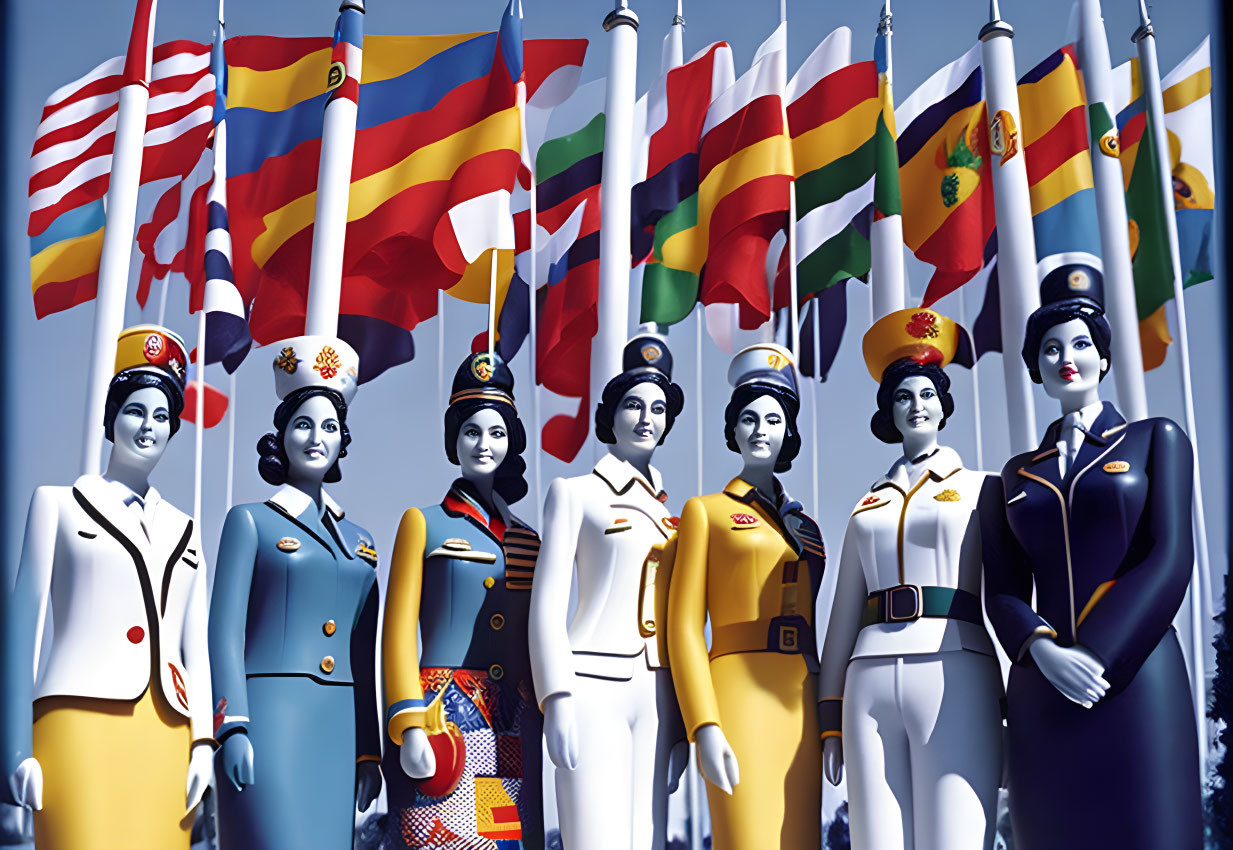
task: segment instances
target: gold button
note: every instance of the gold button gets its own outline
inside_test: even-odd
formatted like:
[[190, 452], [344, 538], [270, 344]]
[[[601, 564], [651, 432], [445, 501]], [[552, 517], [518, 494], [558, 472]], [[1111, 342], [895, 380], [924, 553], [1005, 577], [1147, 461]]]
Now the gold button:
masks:
[[490, 589], [494, 587], [495, 581], [493, 577], [489, 576], [484, 578], [483, 584], [486, 589]]
[[336, 624], [333, 619], [329, 619], [324, 623], [322, 628], [324, 633], [327, 637], [333, 636], [336, 631]]
[[505, 623], [505, 618], [499, 613], [494, 613], [490, 619], [490, 625], [494, 630], [498, 630], [502, 629]]
[[494, 681], [502, 678], [504, 674], [503, 668], [498, 664], [494, 664], [489, 669], [490, 676]]
[[335, 666], [335, 662], [332, 656], [327, 655], [322, 660], [320, 664], [321, 670], [327, 674], [332, 672]]

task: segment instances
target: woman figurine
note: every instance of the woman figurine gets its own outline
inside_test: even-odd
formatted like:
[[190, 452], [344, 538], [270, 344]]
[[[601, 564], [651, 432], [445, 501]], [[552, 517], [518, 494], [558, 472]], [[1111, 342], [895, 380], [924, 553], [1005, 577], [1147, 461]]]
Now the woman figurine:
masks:
[[956, 451], [939, 445], [938, 432], [955, 409], [944, 368], [953, 358], [958, 340], [956, 324], [930, 309], [909, 309], [885, 315], [864, 335], [864, 355], [871, 375], [880, 382], [871, 430], [883, 443], [902, 443], [904, 453], [855, 505], [846, 531], [834, 599], [822, 654], [819, 682], [825, 775], [836, 786], [847, 763], [850, 834], [854, 850], [905, 850], [912, 847], [983, 850], [992, 847], [1002, 760], [1001, 673], [992, 642], [984, 626], [981, 603], [981, 556], [978, 506], [988, 475], [964, 469]]
[[[728, 448], [741, 454], [744, 469], [721, 493], [688, 499], [680, 523], [668, 603], [668, 647], [678, 696], [690, 740], [696, 743], [701, 773], [714, 787], [708, 796], [715, 850], [815, 850], [820, 846], [821, 758], [816, 699], [818, 662], [814, 626], [815, 603], [826, 559], [818, 527], [784, 491], [774, 473], [787, 471], [802, 445], [796, 423], [799, 402], [790, 352], [775, 344], [758, 344], [736, 354], [727, 374], [734, 389], [724, 415]], [[708, 614], [712, 630], [709, 652], [703, 634]]]
[[[105, 475], [84, 474], [70, 487], [40, 486], [33, 495], [15, 581], [4, 602], [0, 738], [5, 770], [4, 801], [34, 809], [34, 840], [40, 850], [117, 850], [140, 847], [188, 850], [194, 810], [211, 778], [213, 752], [206, 628], [207, 585], [199, 535], [191, 519], [162, 498], [148, 480], [177, 430], [184, 406], [185, 348], [182, 339], [163, 327], [144, 325], [123, 330], [117, 344], [116, 370], [105, 401], [104, 428], [112, 447]], [[55, 625], [51, 637], [45, 634], [49, 609]]]
[[[666, 658], [662, 656], [654, 610], [654, 578], [646, 569], [651, 546], [665, 544], [675, 529], [659, 473], [650, 463], [654, 452], [669, 433], [684, 404], [683, 390], [671, 381], [671, 354], [663, 337], [642, 333], [628, 342], [623, 355], [624, 371], [606, 384], [595, 415], [596, 437], [610, 447], [589, 474], [551, 482], [544, 510], [545, 533], [532, 592], [529, 637], [536, 692], [544, 715], [544, 733], [549, 757], [556, 767], [555, 783], [561, 831], [565, 850], [661, 850], [666, 843], [667, 797], [683, 769], [685, 748]], [[571, 621], [568, 617], [572, 585], [577, 588], [577, 609]]]
[[395, 544], [384, 614], [383, 659], [388, 736], [384, 762], [390, 808], [387, 836], [391, 847], [476, 846], [542, 850], [541, 717], [533, 696], [526, 638], [531, 582], [540, 540], [535, 531], [510, 513], [509, 505], [525, 496], [525, 432], [514, 404], [512, 373], [500, 357], [486, 352], [469, 355], [458, 368], [445, 418], [445, 447], [448, 460], [462, 469], [441, 504], [404, 512]]
[[264, 435], [258, 443], [261, 478], [279, 488], [266, 502], [237, 505], [227, 515], [220, 544], [209, 619], [209, 638], [214, 683], [216, 736], [221, 745], [218, 813], [221, 850], [260, 850], [351, 847], [356, 807], [365, 811], [380, 790], [380, 748], [375, 689], [375, 641], [378, 611], [377, 558], [370, 534], [349, 521], [321, 485], [340, 480], [339, 461], [351, 440], [345, 417], [356, 390], [358, 357], [348, 344], [330, 337], [304, 336], [279, 343], [273, 365], [279, 405], [274, 414], [275, 433]]
[[1016, 847], [1032, 850], [1108, 847], [1130, 850], [1167, 847], [1189, 850], [1203, 846], [1194, 709], [1182, 653], [1171, 623], [1183, 600], [1192, 571], [1191, 507], [1193, 456], [1189, 439], [1175, 423], [1160, 417], [1127, 423], [1112, 404], [1100, 401], [1098, 387], [1110, 364], [1110, 328], [1099, 302], [1099, 273], [1087, 266], [1067, 263], [1051, 271], [1042, 281], [1042, 306], [1029, 317], [1022, 355], [1031, 377], [1061, 406], [1062, 418], [1050, 424], [1039, 449], [1012, 458], [1003, 469], [997, 502], [981, 512], [985, 550], [986, 608], [1000, 642], [1013, 663], [1007, 691], [1009, 792]]

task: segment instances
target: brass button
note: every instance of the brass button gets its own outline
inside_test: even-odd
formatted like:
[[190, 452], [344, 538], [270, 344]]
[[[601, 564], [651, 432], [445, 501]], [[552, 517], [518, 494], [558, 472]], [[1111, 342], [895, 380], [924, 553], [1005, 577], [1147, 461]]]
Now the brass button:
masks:
[[494, 630], [498, 630], [502, 629], [505, 623], [505, 619], [501, 613], [494, 613], [490, 619], [490, 625]]
[[494, 664], [489, 669], [490, 676], [494, 681], [502, 679], [504, 674], [503, 668], [498, 664]]
[[486, 589], [490, 589], [494, 587], [495, 583], [495, 579], [490, 576], [484, 578], [483, 584]]
[[335, 666], [335, 662], [332, 656], [327, 655], [322, 660], [320, 664], [321, 670], [327, 674], [332, 672]]
[[333, 636], [336, 631], [336, 622], [332, 619], [328, 619], [323, 625], [322, 629], [324, 634], [328, 637]]

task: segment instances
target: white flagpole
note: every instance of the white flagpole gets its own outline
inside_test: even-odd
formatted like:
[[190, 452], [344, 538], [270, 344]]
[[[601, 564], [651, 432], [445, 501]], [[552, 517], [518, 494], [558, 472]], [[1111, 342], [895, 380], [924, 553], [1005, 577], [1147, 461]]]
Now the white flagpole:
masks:
[[488, 353], [491, 364], [495, 350], [496, 310], [498, 249], [494, 246], [490, 252], [490, 280], [488, 304], [488, 326], [487, 331]]
[[195, 386], [196, 392], [195, 405], [196, 429], [195, 433], [194, 454], [193, 517], [194, 524], [200, 534], [202, 515], [203, 465], [205, 388], [204, 375], [205, 371], [204, 352], [206, 337], [206, 312], [204, 306], [198, 311]]
[[[81, 464], [83, 473], [98, 474], [101, 469], [104, 411], [107, 391], [114, 372], [118, 337], [123, 327], [131, 255], [133, 244], [151, 71], [153, 33], [157, 7], [157, 0], [138, 0], [127, 55], [126, 72], [139, 73], [140, 79], [132, 79], [120, 89], [110, 179], [105, 202], [106, 218], [100, 262], [86, 396]], [[143, 62], [143, 67], [127, 67], [137, 61]], [[144, 15], [145, 30], [138, 29]]]
[[[597, 303], [598, 325], [593, 344], [590, 368], [590, 396], [592, 404], [597, 403], [607, 382], [621, 371], [621, 354], [627, 335], [629, 296], [631, 189], [634, 115], [636, 96], [637, 42], [638, 18], [625, 0], [618, 0], [617, 5], [604, 19], [603, 26], [609, 34], [611, 48], [605, 110], [606, 119], [601, 184], [602, 203], [601, 214], [599, 288]], [[595, 441], [595, 452], [599, 455], [603, 445]]]
[[[1017, 453], [1031, 450], [1037, 443], [1032, 387], [1026, 370], [1016, 355], [1022, 347], [1027, 318], [1040, 304], [1036, 265], [1037, 261], [1030, 200], [1022, 143], [1018, 130], [1021, 126], [1013, 48], [1013, 28], [1000, 18], [997, 0], [990, 0], [990, 21], [980, 32], [985, 92], [990, 122], [1001, 118], [1007, 153], [1003, 157], [990, 152], [999, 240], [999, 272], [1003, 355], [1011, 449]], [[1013, 154], [1009, 152], [1012, 144], [1018, 148]]]
[[1113, 374], [1122, 413], [1131, 421], [1145, 419], [1148, 412], [1130, 248], [1123, 175], [1117, 149], [1106, 154], [1092, 132], [1092, 113], [1102, 114], [1113, 127], [1113, 85], [1108, 46], [1099, 0], [1080, 0], [1079, 30], [1080, 36], [1078, 47], [1084, 85], [1089, 106], [1089, 130], [1090, 152], [1097, 203], [1106, 309], [1113, 331], [1112, 349]]
[[437, 398], [442, 411], [446, 408], [447, 395], [445, 389], [444, 364], [445, 336], [445, 296], [443, 290], [438, 290], [437, 297], [438, 302], [437, 317]]
[[238, 400], [236, 393], [237, 389], [236, 375], [232, 373], [229, 377], [229, 389], [227, 414], [228, 426], [227, 459], [225, 501], [227, 512], [231, 509], [234, 503], [235, 435], [236, 408]]
[[[799, 361], [800, 340], [797, 266], [796, 203], [795, 178], [789, 183], [789, 205], [787, 227], [787, 244], [785, 250], [789, 251], [789, 292], [790, 300], [789, 309], [790, 331], [788, 344], [794, 358]], [[787, 100], [787, 66], [785, 49], [784, 61], [780, 63], [779, 82], [778, 89], [781, 101], [784, 132], [788, 133]], [[780, 24], [787, 25], [787, 0], [780, 0]]]
[[[893, 215], [874, 221], [870, 229], [871, 256], [870, 293], [873, 317], [875, 321], [885, 315], [906, 308], [906, 288], [903, 255], [902, 215]], [[884, 1], [877, 32], [884, 41], [886, 60], [886, 80], [889, 88], [893, 81], [892, 41], [893, 21], [889, 0]]]
[[1207, 775], [1207, 730], [1206, 705], [1204, 620], [1201, 603], [1207, 583], [1210, 579], [1205, 518], [1200, 480], [1200, 468], [1186, 317], [1171, 173], [1168, 166], [1169, 152], [1158, 63], [1153, 28], [1144, 3], [1140, 0], [1140, 26], [1132, 37], [1138, 51], [1145, 96], [1158, 159], [1165, 221], [1170, 244], [1173, 277], [1174, 303], [1177, 315], [1178, 345], [1187, 432], [1194, 447], [1194, 466], [1192, 523], [1196, 561], [1191, 584], [1191, 640], [1193, 692], [1199, 745], [1200, 775], [1205, 782]]
[[162, 285], [160, 289], [159, 304], [157, 314], [157, 324], [161, 325], [165, 325], [165, 318], [170, 280], [170, 272], [161, 281]]
[[814, 517], [821, 516], [819, 480], [819, 471], [820, 459], [818, 397], [820, 393], [821, 378], [820, 359], [820, 320], [818, 295], [814, 295], [811, 312], [812, 321], [811, 325], [814, 362], [814, 379], [811, 391], [813, 460], [812, 467], [812, 492]]
[[[305, 333], [311, 335], [337, 336], [341, 283], [358, 104], [345, 97], [334, 97], [327, 105], [324, 114], [310, 269]], [[361, 49], [348, 54], [347, 76], [361, 79]], [[365, 11], [364, 0], [343, 0], [339, 8], [340, 18], [352, 10], [362, 16]]]
[[[982, 421], [980, 406], [980, 387], [977, 369], [978, 363], [976, 359], [975, 342], [971, 336], [970, 329], [966, 317], [966, 287], [961, 287], [958, 293], [958, 314], [959, 324], [968, 332], [973, 344], [973, 355], [974, 361], [971, 368], [971, 378], [973, 397], [974, 443], [976, 459], [976, 469], [985, 472], [983, 450]], [[991, 281], [986, 283], [991, 286]]]
[[531, 429], [530, 448], [532, 453], [535, 488], [534, 495], [537, 514], [537, 528], [543, 529], [543, 497], [541, 457], [542, 449], [542, 427], [537, 368], [538, 344], [537, 289], [538, 285], [537, 242], [537, 189], [533, 166], [530, 181], [530, 217], [528, 303], [529, 313], [528, 354], [531, 401]]

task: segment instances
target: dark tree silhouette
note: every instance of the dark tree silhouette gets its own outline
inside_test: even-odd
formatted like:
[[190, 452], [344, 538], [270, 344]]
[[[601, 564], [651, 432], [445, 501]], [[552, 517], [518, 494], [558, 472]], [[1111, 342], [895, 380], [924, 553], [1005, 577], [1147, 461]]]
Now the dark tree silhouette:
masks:
[[1207, 799], [1207, 816], [1211, 846], [1225, 850], [1233, 849], [1233, 759], [1229, 756], [1233, 745], [1233, 631], [1228, 604], [1233, 586], [1228, 573], [1225, 579], [1225, 607], [1217, 618], [1219, 630], [1214, 642], [1216, 653], [1216, 668], [1208, 714], [1218, 727], [1218, 743], [1222, 758], [1215, 768]]
[[825, 850], [850, 850], [851, 844], [849, 830], [849, 813], [848, 802], [844, 801], [836, 810], [835, 817], [827, 827], [824, 846]]

